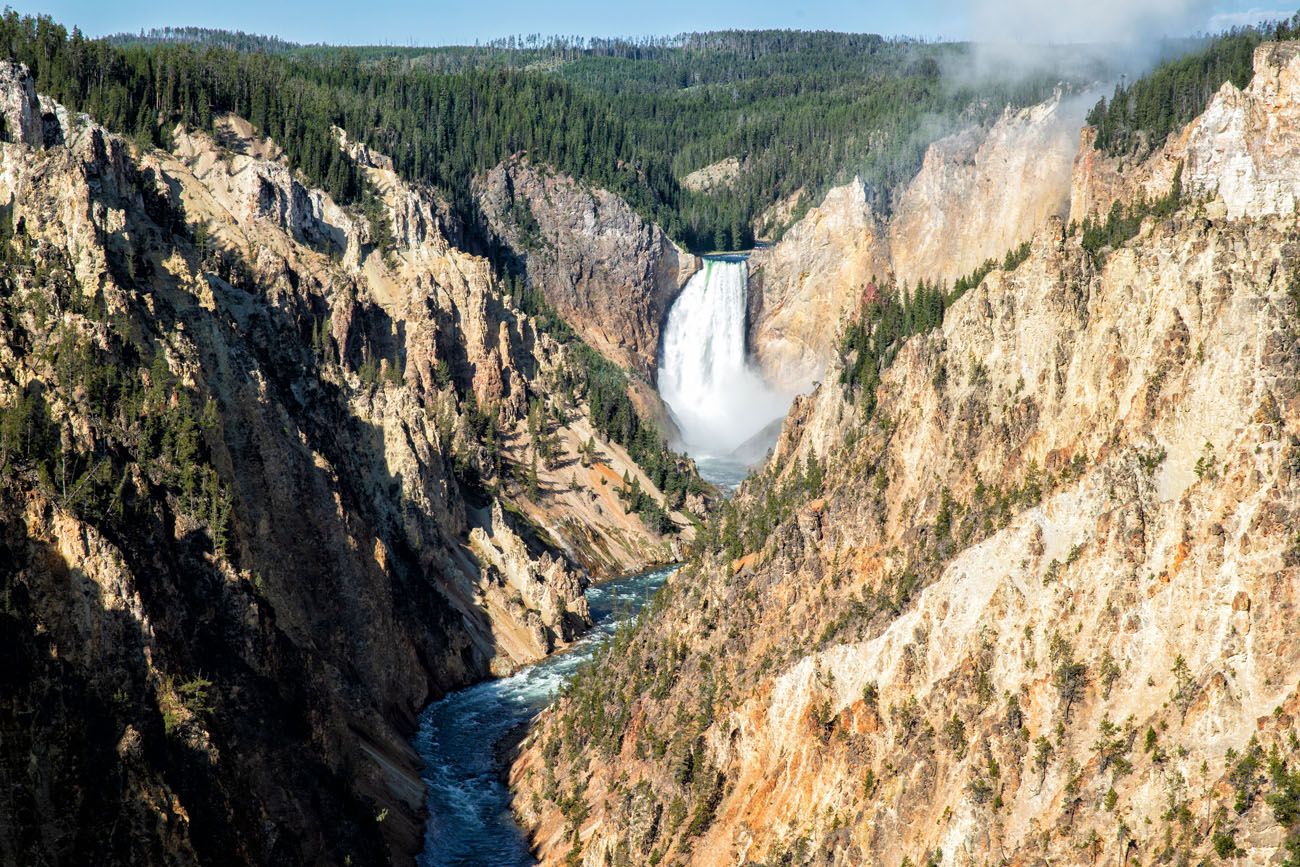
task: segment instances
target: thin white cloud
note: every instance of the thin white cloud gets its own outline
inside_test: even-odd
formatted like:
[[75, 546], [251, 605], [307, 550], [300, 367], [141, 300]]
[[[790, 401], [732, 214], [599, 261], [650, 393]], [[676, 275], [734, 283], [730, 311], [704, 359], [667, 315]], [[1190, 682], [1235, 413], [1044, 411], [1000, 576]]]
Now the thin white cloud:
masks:
[[1052, 2], [1037, 0], [982, 0], [974, 5], [972, 24], [976, 40], [992, 42], [1011, 40], [1022, 43], [1126, 43], [1143, 42], [1165, 36], [1180, 36], [1202, 28], [1212, 12], [1211, 0], [1059, 0]]
[[1289, 9], [1275, 9], [1253, 8], [1248, 10], [1232, 12], [1222, 12], [1214, 14], [1209, 20], [1207, 27], [1208, 32], [1216, 32], [1236, 27], [1245, 27], [1267, 22], [1272, 22], [1290, 18], [1294, 11]]
[[978, 0], [968, 9], [971, 32], [976, 45], [967, 75], [977, 78], [1013, 79], [1027, 75], [1058, 74], [1064, 77], [1142, 73], [1168, 51], [1166, 38], [1205, 32], [1215, 8], [1213, 0], [1002, 0]]

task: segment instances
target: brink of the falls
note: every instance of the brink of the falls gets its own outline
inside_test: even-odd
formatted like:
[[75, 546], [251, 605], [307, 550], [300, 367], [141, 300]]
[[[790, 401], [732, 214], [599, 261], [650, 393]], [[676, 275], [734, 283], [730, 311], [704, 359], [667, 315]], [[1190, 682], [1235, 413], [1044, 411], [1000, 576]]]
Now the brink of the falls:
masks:
[[702, 461], [701, 470], [708, 473], [703, 461], [736, 461], [732, 453], [786, 412], [790, 398], [773, 391], [749, 364], [746, 350], [747, 262], [744, 256], [705, 257], [702, 268], [686, 284], [670, 311], [664, 333], [659, 365], [659, 388], [674, 417], [687, 450]]

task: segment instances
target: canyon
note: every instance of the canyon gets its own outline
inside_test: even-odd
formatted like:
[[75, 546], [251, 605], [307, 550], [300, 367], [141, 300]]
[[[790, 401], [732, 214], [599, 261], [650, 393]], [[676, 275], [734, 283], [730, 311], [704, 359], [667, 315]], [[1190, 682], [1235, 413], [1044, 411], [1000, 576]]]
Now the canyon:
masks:
[[1064, 217], [1070, 212], [1072, 167], [1084, 110], [1082, 97], [1063, 98], [1059, 93], [1046, 103], [1019, 110], [1008, 109], [988, 128], [971, 127], [940, 139], [929, 146], [918, 174], [897, 193], [897, 202], [888, 215], [877, 214], [860, 179], [833, 189], [775, 244], [756, 252], [751, 261], [753, 292], [750, 311], [753, 355], [765, 378], [787, 392], [805, 390], [819, 379], [835, 349], [836, 329], [826, 325], [842, 321], [868, 292], [892, 282], [911, 287], [921, 281], [951, 284], [992, 257], [997, 259], [1030, 238], [1050, 216]]
[[[848, 171], [778, 188], [768, 161], [705, 143], [674, 168], [596, 139], [615, 119], [532, 70], [490, 69], [424, 92], [423, 55], [326, 62], [329, 100], [348, 101], [350, 75], [410, 88], [448, 154], [482, 146], [443, 126], [458, 99], [480, 108], [517, 87], [533, 105], [555, 96], [583, 123], [547, 129], [554, 164], [511, 102], [495, 131], [512, 144], [454, 184], [443, 152], [415, 153], [400, 113], [347, 130], [343, 108], [309, 137], [258, 102], [186, 121], [159, 109], [127, 136], [37, 90], [50, 74], [0, 60], [0, 782], [0, 861], [6, 863], [639, 864], [1290, 864], [1300, 857], [1300, 354], [1300, 49], [1294, 41], [1261, 41], [1249, 82], [1227, 80], [1173, 133], [1117, 155], [1084, 119], [1092, 94], [1070, 85], [1001, 111], [989, 97], [926, 129], [907, 180], [886, 190]], [[261, 54], [238, 74], [309, 67], [312, 46], [278, 66]], [[706, 252], [751, 231], [773, 234], [750, 251]], [[760, 175], [770, 182], [762, 210], [737, 206]], [[665, 70], [675, 99], [702, 85]], [[864, 58], [885, 47], [852, 38]]]
[[[622, 446], [597, 429], [582, 398], [582, 358], [517, 307], [484, 259], [461, 249], [462, 225], [434, 191], [401, 181], [386, 158], [336, 131], [338, 143], [380, 191], [374, 220], [309, 187], [239, 117], [222, 118], [214, 135], [177, 126], [170, 150], [141, 148], [36, 93], [26, 69], [7, 63], [0, 71], [0, 105], [8, 138], [0, 148], [0, 191], [8, 242], [0, 389], [29, 449], [39, 439], [58, 458], [5, 456], [4, 523], [7, 719], [0, 765], [28, 794], [5, 807], [4, 860], [26, 862], [36, 852], [114, 852], [136, 864], [197, 860], [381, 863], [412, 857], [421, 846], [424, 790], [411, 738], [419, 709], [449, 689], [535, 661], [577, 639], [591, 623], [583, 590], [589, 581], [672, 560], [694, 529]], [[665, 504], [672, 533], [650, 528], [619, 496], [633, 481], [644, 496]], [[662, 236], [638, 221], [626, 228], [668, 256]], [[624, 270], [660, 267], [629, 252]], [[676, 458], [668, 474], [689, 478], [690, 464]], [[46, 721], [35, 731], [19, 722], [33, 713]], [[512, 465], [536, 476], [515, 481]]]

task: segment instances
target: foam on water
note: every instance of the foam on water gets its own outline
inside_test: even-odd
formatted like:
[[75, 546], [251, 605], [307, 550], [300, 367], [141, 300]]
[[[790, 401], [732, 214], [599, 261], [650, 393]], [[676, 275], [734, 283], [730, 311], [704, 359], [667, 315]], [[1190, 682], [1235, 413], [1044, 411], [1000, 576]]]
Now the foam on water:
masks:
[[587, 661], [627, 618], [633, 617], [667, 578], [673, 569], [662, 569], [618, 579], [586, 591], [595, 627], [569, 651], [522, 670], [511, 677], [484, 682], [450, 694], [425, 708], [414, 745], [427, 765], [424, 772], [429, 813], [424, 850], [417, 862], [425, 867], [449, 865], [533, 865], [526, 841], [509, 810], [509, 792], [499, 779], [494, 748], [514, 728], [530, 720], [547, 705], [583, 662]]

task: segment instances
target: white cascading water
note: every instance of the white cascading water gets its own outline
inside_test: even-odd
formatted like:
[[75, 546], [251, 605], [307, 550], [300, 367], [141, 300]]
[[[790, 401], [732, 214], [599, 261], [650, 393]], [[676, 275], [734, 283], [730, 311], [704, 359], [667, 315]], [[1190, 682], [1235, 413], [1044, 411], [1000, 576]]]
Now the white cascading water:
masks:
[[689, 280], [670, 311], [664, 335], [659, 368], [659, 391], [672, 411], [688, 451], [698, 458], [724, 458], [785, 412], [789, 399], [774, 392], [748, 364], [745, 344], [748, 264], [744, 257], [705, 257], [702, 269]]

